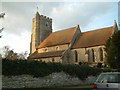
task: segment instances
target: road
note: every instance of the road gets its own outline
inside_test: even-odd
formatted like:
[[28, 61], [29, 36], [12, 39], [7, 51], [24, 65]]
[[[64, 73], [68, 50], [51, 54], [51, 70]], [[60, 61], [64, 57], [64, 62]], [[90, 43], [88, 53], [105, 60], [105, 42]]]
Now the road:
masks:
[[91, 86], [89, 85], [83, 86], [85, 85], [81, 85], [79, 86], [72, 86], [60, 87], [56, 87], [42, 88], [8, 88], [10, 89], [6, 88], [1, 89], [3, 90], [92, 90]]

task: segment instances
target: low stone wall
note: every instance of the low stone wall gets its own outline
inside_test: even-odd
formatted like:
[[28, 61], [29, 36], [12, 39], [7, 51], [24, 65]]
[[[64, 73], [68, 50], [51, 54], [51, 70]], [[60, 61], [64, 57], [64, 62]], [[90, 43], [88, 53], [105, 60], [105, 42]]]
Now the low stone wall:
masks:
[[49, 75], [50, 76], [36, 78], [29, 75], [12, 76], [6, 77], [8, 76], [2, 76], [2, 88], [33, 88], [48, 87], [55, 87], [60, 86], [79, 85], [85, 83], [91, 83], [92, 80], [92, 83], [94, 79], [95, 81], [95, 77], [89, 78], [88, 77], [85, 81], [81, 81], [79, 78], [75, 77], [71, 77], [71, 76], [64, 73], [65, 72], [61, 72], [59, 73], [53, 73]]

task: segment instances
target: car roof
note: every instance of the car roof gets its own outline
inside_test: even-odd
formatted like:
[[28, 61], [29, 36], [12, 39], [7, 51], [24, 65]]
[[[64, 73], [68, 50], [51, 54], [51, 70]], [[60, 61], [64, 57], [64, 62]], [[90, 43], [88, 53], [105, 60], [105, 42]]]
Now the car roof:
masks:
[[100, 73], [103, 74], [120, 74], [120, 72], [103, 72], [105, 73]]

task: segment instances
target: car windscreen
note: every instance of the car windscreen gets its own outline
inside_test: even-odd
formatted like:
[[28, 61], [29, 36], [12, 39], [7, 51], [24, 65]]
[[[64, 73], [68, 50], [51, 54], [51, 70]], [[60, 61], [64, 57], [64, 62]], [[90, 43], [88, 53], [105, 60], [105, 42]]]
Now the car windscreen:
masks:
[[99, 83], [120, 83], [120, 74], [101, 74], [97, 80], [96, 82]]

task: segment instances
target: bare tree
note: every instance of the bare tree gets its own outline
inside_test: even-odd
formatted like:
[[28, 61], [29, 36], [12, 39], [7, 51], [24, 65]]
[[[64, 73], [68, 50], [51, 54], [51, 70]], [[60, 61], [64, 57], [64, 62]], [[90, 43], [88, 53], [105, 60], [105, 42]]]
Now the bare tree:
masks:
[[9, 48], [11, 47], [8, 46], [4, 46], [3, 49], [3, 58], [10, 60], [16, 60], [18, 56], [18, 54], [13, 51], [15, 50]]
[[10, 60], [26, 60], [28, 53], [27, 51], [19, 53], [14, 52], [14, 50], [12, 48], [11, 50], [9, 46], [4, 46], [2, 52], [3, 50], [2, 57], [3, 58]]
[[2, 52], [3, 50], [2, 55], [2, 57], [5, 58], [7, 57], [9, 50], [10, 52], [10, 47], [8, 46], [4, 46]]
[[4, 18], [5, 14], [6, 13], [1, 13], [0, 16], [0, 18]]
[[[0, 16], [0, 18], [4, 18], [5, 13], [1, 13]], [[0, 30], [0, 34], [2, 32], [4, 28], [1, 28]], [[2, 37], [1, 35], [0, 38]]]
[[17, 59], [21, 60], [25, 60], [27, 58], [28, 52], [26, 51], [24, 52], [23, 52], [19, 54], [18, 55]]
[[13, 50], [9, 50], [7, 56], [6, 54], [6, 59], [11, 60], [16, 60], [17, 58], [17, 52], [16, 54]]

